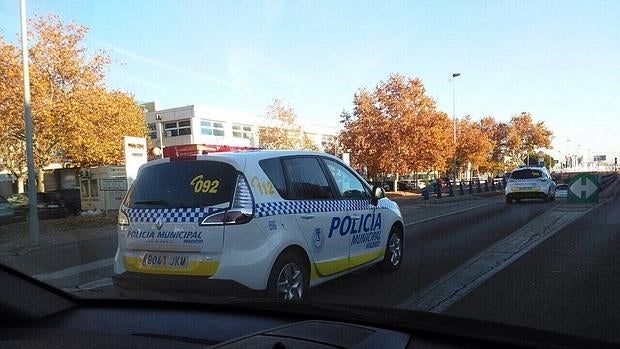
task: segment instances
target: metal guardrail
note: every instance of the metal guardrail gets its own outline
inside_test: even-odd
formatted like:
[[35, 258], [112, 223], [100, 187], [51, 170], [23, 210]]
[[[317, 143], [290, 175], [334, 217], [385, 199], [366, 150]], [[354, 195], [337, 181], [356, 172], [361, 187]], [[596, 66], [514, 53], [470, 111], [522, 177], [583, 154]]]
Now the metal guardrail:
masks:
[[600, 175], [599, 178], [599, 186], [601, 190], [605, 188], [614, 182], [618, 178], [618, 174], [614, 172], [606, 175]]
[[[445, 196], [451, 197], [486, 192], [491, 192], [500, 191], [504, 189], [506, 185], [506, 180], [494, 178], [490, 180], [479, 180], [461, 181], [457, 183], [450, 183], [447, 185], [432, 187], [428, 186], [421, 191], [423, 200], [429, 200], [431, 196], [439, 199]], [[618, 173], [614, 172], [603, 175], [599, 175], [599, 186], [601, 190], [613, 183], [618, 179]]]
[[439, 199], [445, 196], [450, 197], [468, 195], [477, 193], [501, 191], [505, 188], [506, 182], [502, 179], [494, 179], [488, 180], [479, 180], [461, 181], [457, 183], [449, 183], [446, 185], [432, 187], [428, 186], [421, 191], [423, 200], [429, 200], [431, 196], [435, 197]]

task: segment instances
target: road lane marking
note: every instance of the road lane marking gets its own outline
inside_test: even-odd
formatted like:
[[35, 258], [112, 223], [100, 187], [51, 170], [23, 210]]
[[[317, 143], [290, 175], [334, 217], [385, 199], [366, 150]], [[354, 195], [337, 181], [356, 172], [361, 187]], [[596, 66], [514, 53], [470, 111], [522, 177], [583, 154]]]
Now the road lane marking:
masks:
[[493, 276], [507, 267], [515, 261], [573, 221], [583, 216], [600, 205], [600, 204], [582, 208], [581, 212], [572, 211], [568, 212], [561, 209], [552, 209], [539, 216], [508, 236], [504, 238], [450, 272], [399, 304], [399, 308], [440, 313], [467, 295]]
[[114, 261], [114, 258], [107, 258], [105, 259], [99, 260], [80, 265], [75, 266], [54, 272], [41, 274], [33, 275], [33, 277], [41, 281], [43, 281], [59, 279], [89, 271], [113, 265]]
[[487, 206], [499, 203], [497, 202], [493, 202], [491, 203], [483, 204], [463, 209], [431, 217], [411, 222], [405, 224], [406, 227], [416, 224], [422, 223], [428, 221], [444, 217], [455, 214], [464, 212], [478, 208]]
[[68, 288], [64, 288], [61, 290], [68, 292], [75, 292], [94, 289], [113, 285], [112, 278], [105, 278], [101, 279], [90, 282], [73, 287]]

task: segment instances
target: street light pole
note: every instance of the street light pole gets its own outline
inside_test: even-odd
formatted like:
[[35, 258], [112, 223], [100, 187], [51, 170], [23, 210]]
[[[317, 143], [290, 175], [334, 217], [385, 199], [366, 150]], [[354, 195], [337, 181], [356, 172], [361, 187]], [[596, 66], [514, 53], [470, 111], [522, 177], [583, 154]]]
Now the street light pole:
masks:
[[160, 114], [156, 114], [156, 118], [155, 116], [156, 122], [156, 128], [158, 132], [159, 144], [160, 152], [160, 158], [162, 158], [162, 160], [164, 156], [163, 153], [163, 148], [162, 129], [163, 125], [162, 120], [162, 118]]
[[456, 130], [457, 126], [456, 121], [456, 77], [460, 76], [460, 73], [454, 73], [452, 74], [453, 92], [453, 143], [455, 147], [453, 157], [453, 180], [455, 181], [457, 177], [456, 172], [456, 146], [457, 148], [456, 139]]
[[[566, 141], [566, 154], [571, 160], [571, 169], [572, 167], [572, 156], [570, 155], [569, 148], [569, 142], [572, 140], [568, 139]], [[565, 155], [565, 159], [567, 163], [566, 166], [568, 169], [568, 158], [567, 160]]]
[[25, 0], [20, 0], [21, 41], [22, 55], [23, 80], [24, 88], [24, 115], [25, 127], [26, 149], [27, 166], [28, 172], [28, 181], [27, 185], [29, 204], [29, 219], [28, 226], [30, 242], [34, 245], [38, 244], [39, 240], [39, 230], [36, 185], [36, 178], [34, 162], [33, 137], [33, 129], [31, 109], [30, 81], [29, 76], [29, 65], [27, 35], [26, 7]]

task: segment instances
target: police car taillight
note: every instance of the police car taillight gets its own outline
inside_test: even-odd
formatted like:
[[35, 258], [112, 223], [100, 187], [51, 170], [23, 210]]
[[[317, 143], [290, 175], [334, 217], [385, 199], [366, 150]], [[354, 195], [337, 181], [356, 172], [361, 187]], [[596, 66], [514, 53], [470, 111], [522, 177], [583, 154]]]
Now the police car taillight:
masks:
[[252, 219], [254, 211], [254, 203], [250, 188], [247, 181], [241, 173], [237, 180], [235, 192], [233, 197], [233, 201], [230, 209], [216, 213], [206, 217], [201, 223], [201, 225], [232, 224], [241, 224], [249, 222]]
[[124, 212], [121, 210], [119, 210], [118, 217], [118, 225], [120, 225], [124, 226], [129, 225], [129, 221], [128, 217], [125, 212]]

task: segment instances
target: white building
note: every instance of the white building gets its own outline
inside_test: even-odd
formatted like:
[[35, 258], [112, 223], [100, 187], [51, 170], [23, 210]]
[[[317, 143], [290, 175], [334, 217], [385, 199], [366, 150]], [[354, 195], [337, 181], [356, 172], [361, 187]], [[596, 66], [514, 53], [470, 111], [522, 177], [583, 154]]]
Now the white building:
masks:
[[[260, 147], [258, 132], [259, 126], [268, 126], [272, 123], [265, 118], [252, 114], [196, 105], [187, 106], [155, 111], [150, 111], [145, 114], [145, 120], [149, 128], [153, 145], [166, 147], [190, 144], [213, 145], [222, 145], [238, 147]], [[319, 149], [323, 149], [327, 142], [337, 134], [337, 130], [333, 128], [301, 122], [302, 127], [307, 136], [314, 140]]]

